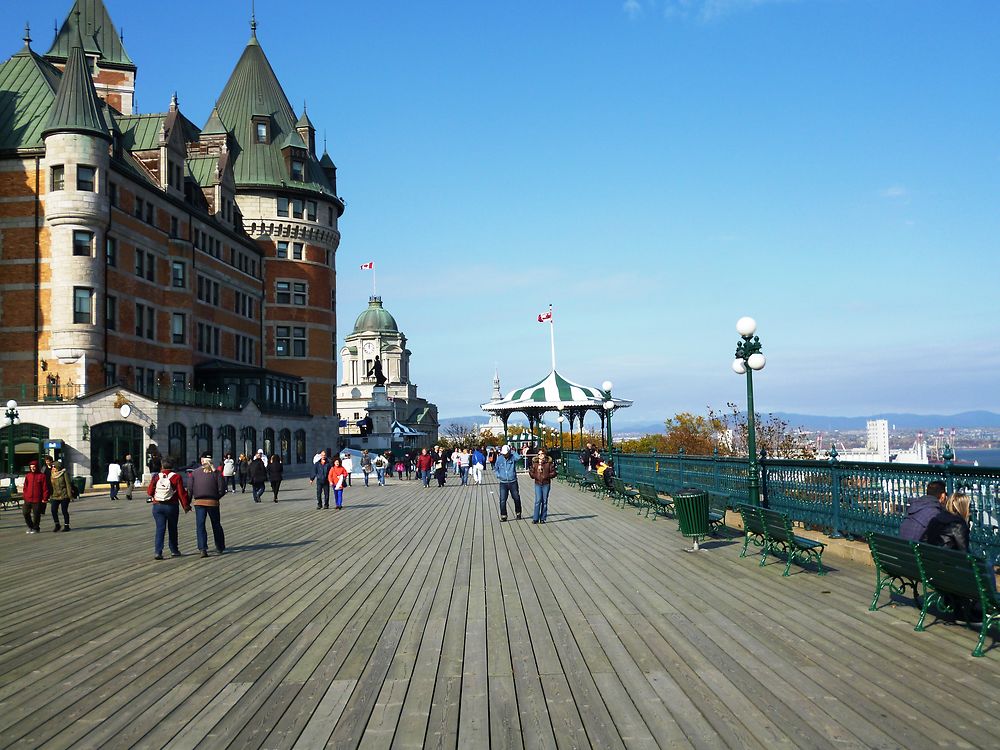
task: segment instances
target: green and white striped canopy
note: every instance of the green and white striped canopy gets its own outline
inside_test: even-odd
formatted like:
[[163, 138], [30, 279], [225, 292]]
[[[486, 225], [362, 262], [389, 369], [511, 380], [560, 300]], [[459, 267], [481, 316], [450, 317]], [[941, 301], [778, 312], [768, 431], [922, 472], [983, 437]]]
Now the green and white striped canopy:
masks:
[[[601, 389], [581, 385], [568, 380], [553, 370], [546, 378], [532, 385], [511, 391], [501, 400], [482, 404], [482, 408], [488, 412], [499, 412], [526, 409], [602, 408], [607, 398]], [[615, 409], [632, 406], [632, 401], [614, 398]]]

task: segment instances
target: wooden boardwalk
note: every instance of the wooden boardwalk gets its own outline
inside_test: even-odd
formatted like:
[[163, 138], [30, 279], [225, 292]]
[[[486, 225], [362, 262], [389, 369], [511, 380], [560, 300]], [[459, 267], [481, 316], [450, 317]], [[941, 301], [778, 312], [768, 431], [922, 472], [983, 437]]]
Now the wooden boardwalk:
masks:
[[550, 523], [498, 522], [493, 477], [480, 487], [422, 488], [417, 481], [348, 490], [344, 511], [318, 511], [305, 480], [288, 481], [280, 503], [253, 504], [247, 495], [226, 498], [223, 514], [230, 553], [204, 560], [194, 554], [193, 514], [181, 518], [182, 558], [153, 561], [151, 512], [145, 503], [92, 498], [73, 504], [73, 532], [26, 535], [18, 510], [0, 514], [0, 748], [48, 748], [543, 748], [999, 747], [1000, 743], [1000, 646], [978, 660], [969, 656], [976, 635], [965, 627], [938, 624], [914, 634], [915, 611], [900, 606], [869, 613], [873, 571], [840, 563], [824, 579], [808, 572], [782, 578], [779, 563], [761, 569], [731, 542], [691, 556], [671, 520], [650, 521], [559, 484], [552, 489]]

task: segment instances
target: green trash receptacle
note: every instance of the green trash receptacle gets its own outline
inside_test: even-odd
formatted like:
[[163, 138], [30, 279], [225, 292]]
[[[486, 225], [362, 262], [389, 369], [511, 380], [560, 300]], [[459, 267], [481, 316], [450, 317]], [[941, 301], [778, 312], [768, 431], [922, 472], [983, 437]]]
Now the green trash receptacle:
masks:
[[700, 552], [699, 539], [709, 535], [709, 495], [695, 488], [685, 488], [673, 495], [674, 503], [682, 535], [693, 538], [693, 547], [687, 551]]
[[71, 479], [71, 484], [75, 490], [78, 497], [83, 494], [85, 487], [85, 479], [82, 477], [75, 477]]

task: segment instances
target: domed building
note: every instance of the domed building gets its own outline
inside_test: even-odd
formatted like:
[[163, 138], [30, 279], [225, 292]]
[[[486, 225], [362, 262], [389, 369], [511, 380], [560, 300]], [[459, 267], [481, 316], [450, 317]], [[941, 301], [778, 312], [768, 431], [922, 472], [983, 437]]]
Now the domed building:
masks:
[[[364, 448], [405, 448], [429, 446], [437, 441], [439, 428], [437, 407], [417, 395], [417, 386], [410, 381], [410, 351], [394, 317], [383, 306], [381, 297], [372, 296], [366, 309], [360, 313], [341, 350], [341, 383], [337, 389], [337, 406], [339, 411], [341, 440], [351, 447]], [[377, 388], [377, 370], [385, 379], [384, 390]]]

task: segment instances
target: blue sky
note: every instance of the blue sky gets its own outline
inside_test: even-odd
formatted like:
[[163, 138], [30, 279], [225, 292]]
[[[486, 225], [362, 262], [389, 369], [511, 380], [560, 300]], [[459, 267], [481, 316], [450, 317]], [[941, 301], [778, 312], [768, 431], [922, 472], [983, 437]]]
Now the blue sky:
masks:
[[[346, 208], [338, 257], [340, 335], [366, 305], [372, 278], [358, 264], [374, 259], [383, 300], [409, 338], [414, 379], [445, 416], [471, 414], [488, 398], [495, 364], [506, 390], [542, 379], [549, 367], [548, 331], [534, 316], [554, 303], [559, 370], [578, 383], [615, 382], [617, 395], [637, 401], [621, 420], [651, 420], [744, 398], [744, 382], [730, 371], [739, 316], [755, 316], [769, 365], [754, 381], [760, 410], [850, 415], [892, 410], [931, 413], [1000, 408], [1000, 266], [997, 249], [1000, 232], [1000, 60], [994, 50], [1000, 3], [886, 0], [512, 0], [502, 3], [436, 2], [300, 2], [294, 5], [257, 0], [258, 36], [297, 111], [307, 98], [310, 117], [328, 138]], [[249, 3], [178, 0], [167, 14], [126, 0], [106, 0], [139, 71], [139, 109], [161, 112], [176, 88], [184, 114], [202, 124], [248, 38]], [[48, 47], [53, 19], [67, 14], [70, 0], [39, 0], [27, 9], [38, 48]], [[17, 50], [20, 27], [10, 24], [8, 54]]]

